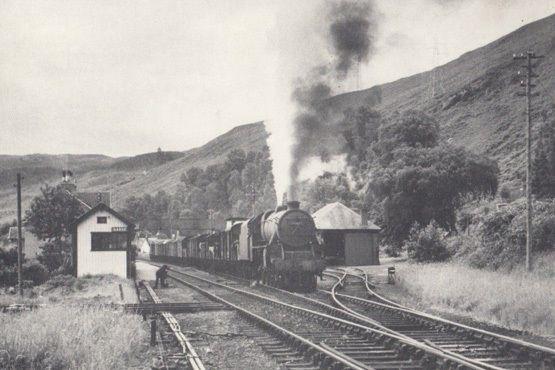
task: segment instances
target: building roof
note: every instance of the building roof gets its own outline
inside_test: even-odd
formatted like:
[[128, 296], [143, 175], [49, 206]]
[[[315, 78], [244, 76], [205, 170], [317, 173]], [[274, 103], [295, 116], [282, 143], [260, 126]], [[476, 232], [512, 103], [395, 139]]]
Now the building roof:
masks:
[[[43, 242], [37, 238], [28, 228], [22, 227], [22, 239], [24, 242], [24, 253], [27, 258], [33, 258], [37, 256], [40, 252], [40, 246]], [[18, 234], [17, 230], [17, 226], [9, 227], [8, 238], [11, 243], [17, 243]]]
[[328, 204], [312, 214], [317, 229], [322, 230], [362, 230], [377, 231], [382, 230], [370, 221], [367, 225], [362, 225], [361, 219], [361, 215], [339, 202], [337, 202]]
[[[8, 239], [13, 240], [15, 239], [16, 241], [18, 238], [18, 228], [17, 226], [13, 226], [9, 228], [8, 237]], [[22, 227], [22, 238], [25, 239], [25, 227]]]
[[100, 203], [104, 203], [105, 205], [110, 206], [110, 192], [76, 192], [72, 194], [72, 195], [82, 202], [90, 207], [94, 207]]
[[75, 227], [80, 223], [86, 219], [93, 214], [99, 211], [104, 211], [108, 212], [122, 221], [131, 229], [135, 225], [126, 218], [105, 204], [104, 203], [100, 203], [95, 206], [89, 210], [84, 213], [72, 223], [72, 226]]

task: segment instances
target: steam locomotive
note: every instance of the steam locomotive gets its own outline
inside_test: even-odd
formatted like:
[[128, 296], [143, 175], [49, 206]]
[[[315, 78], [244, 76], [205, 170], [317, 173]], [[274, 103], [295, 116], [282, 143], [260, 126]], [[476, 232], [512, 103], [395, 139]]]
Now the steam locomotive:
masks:
[[234, 275], [242, 278], [262, 280], [265, 284], [293, 291], [312, 291], [316, 289], [317, 276], [323, 272], [325, 265], [324, 260], [316, 256], [318, 245], [314, 220], [310, 214], [300, 209], [300, 203], [296, 201], [289, 201], [286, 206], [279, 206], [274, 210], [268, 210], [249, 219], [229, 218], [224, 231], [198, 235], [183, 239], [180, 245], [155, 245], [150, 254], [151, 260], [198, 267], [206, 270]]

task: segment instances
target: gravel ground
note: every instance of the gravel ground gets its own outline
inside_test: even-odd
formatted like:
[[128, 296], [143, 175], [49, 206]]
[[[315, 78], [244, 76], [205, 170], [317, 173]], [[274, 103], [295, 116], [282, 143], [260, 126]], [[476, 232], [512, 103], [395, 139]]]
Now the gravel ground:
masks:
[[[209, 311], [174, 315], [179, 322], [183, 333], [188, 338], [207, 369], [284, 369], [272, 357], [268, 355], [257, 345], [255, 340], [244, 332], [247, 327], [251, 333], [253, 327], [242, 319], [235, 311]], [[163, 302], [208, 302], [207, 298], [195, 291], [187, 288], [171, 279], [168, 279], [168, 287], [160, 288], [154, 289]], [[153, 275], [154, 270], [145, 263], [141, 263], [139, 267], [142, 271], [140, 276], [154, 286]], [[211, 275], [205, 274], [208, 278]]]
[[211, 312], [202, 312], [191, 314], [177, 314], [176, 317], [180, 323], [182, 331], [192, 342], [198, 354], [207, 368], [216, 369], [283, 369], [256, 344], [255, 340], [244, 333], [245, 328], [252, 327], [234, 312], [230, 311], [213, 311]]

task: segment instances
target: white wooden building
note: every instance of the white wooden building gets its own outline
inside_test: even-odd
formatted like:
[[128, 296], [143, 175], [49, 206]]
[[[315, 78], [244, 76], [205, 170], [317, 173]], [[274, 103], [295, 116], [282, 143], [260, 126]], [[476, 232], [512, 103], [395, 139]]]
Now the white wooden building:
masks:
[[78, 277], [86, 275], [113, 274], [125, 278], [130, 278], [132, 273], [131, 265], [134, 255], [131, 242], [133, 235], [134, 225], [104, 203], [99, 203], [79, 217], [73, 224], [72, 240], [74, 275]]

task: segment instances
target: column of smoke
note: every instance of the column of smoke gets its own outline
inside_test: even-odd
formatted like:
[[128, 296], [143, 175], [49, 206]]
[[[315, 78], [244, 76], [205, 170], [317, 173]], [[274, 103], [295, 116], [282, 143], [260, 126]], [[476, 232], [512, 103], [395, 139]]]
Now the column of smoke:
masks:
[[[336, 153], [340, 150], [341, 143], [339, 138], [335, 136], [338, 131], [334, 127], [328, 101], [334, 92], [331, 87], [337, 82], [348, 78], [352, 72], [357, 70], [359, 63], [368, 61], [372, 50], [374, 25], [373, 20], [373, 10], [371, 1], [351, 1], [338, 2], [330, 5], [326, 19], [327, 23], [328, 44], [331, 55], [331, 63], [323, 63], [308, 75], [296, 82], [293, 93], [293, 98], [297, 107], [297, 113], [293, 121], [293, 128], [294, 140], [291, 154], [289, 199], [297, 199], [296, 191], [299, 181], [299, 174], [312, 156], [318, 155], [323, 163], [330, 161], [332, 153]], [[314, 147], [322, 148], [315, 153]]]
[[305, 1], [284, 0], [276, 21], [274, 34], [269, 35], [270, 42], [276, 46], [275, 65], [267, 67], [276, 71], [273, 99], [265, 126], [271, 134], [268, 142], [273, 162], [273, 169], [278, 202], [287, 190], [289, 199], [297, 199], [296, 189], [302, 180], [335, 167], [339, 161], [345, 161], [345, 155], [338, 157], [342, 144], [336, 135], [338, 131], [333, 122], [334, 113], [327, 106], [327, 99], [339, 92], [331, 88], [350, 78], [361, 62], [367, 62], [372, 49], [373, 14], [372, 1], [338, 1], [325, 3]]

